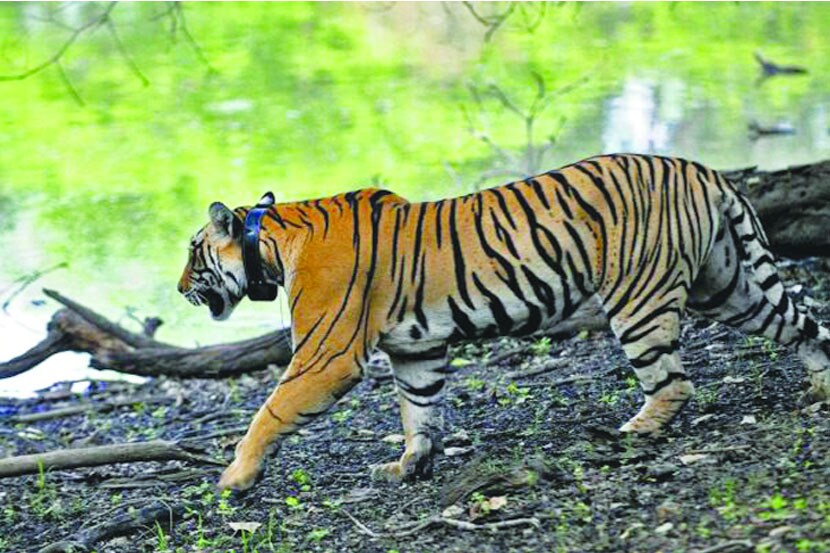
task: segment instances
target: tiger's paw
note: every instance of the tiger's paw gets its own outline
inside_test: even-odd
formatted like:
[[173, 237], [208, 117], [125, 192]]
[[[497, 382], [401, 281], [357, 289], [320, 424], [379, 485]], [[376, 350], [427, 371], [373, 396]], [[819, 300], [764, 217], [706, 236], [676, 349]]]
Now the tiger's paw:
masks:
[[638, 415], [631, 419], [619, 428], [620, 433], [626, 433], [658, 437], [663, 431], [663, 425], [653, 419], [646, 417], [642, 417]]
[[373, 480], [378, 480], [396, 483], [403, 482], [406, 478], [406, 473], [402, 466], [401, 462], [397, 461], [388, 463], [378, 464], [370, 466], [370, 473]]
[[397, 483], [419, 479], [428, 479], [432, 477], [433, 471], [432, 455], [425, 455], [418, 458], [405, 454], [400, 461], [374, 465], [370, 467], [372, 479], [390, 482]]
[[262, 471], [258, 463], [254, 462], [245, 462], [238, 458], [234, 462], [226, 468], [221, 477], [217, 485], [220, 490], [233, 489], [231, 490], [242, 491], [249, 489], [259, 480], [262, 475]]
[[803, 402], [812, 403], [826, 401], [830, 400], [830, 370], [826, 369], [818, 371], [810, 371], [809, 376], [810, 386], [802, 399]]

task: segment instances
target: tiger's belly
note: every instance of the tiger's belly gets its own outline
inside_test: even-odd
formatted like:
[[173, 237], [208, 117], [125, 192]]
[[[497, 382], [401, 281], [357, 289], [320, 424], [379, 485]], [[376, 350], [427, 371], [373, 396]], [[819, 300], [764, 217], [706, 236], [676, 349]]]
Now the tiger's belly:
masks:
[[531, 290], [517, 292], [506, 286], [493, 289], [489, 295], [472, 298], [470, 304], [450, 295], [443, 301], [434, 302], [420, 310], [410, 310], [397, 319], [395, 324], [381, 339], [379, 347], [388, 353], [412, 354], [459, 341], [500, 336], [524, 336], [551, 329], [575, 312], [583, 300], [583, 295], [575, 292], [574, 287], [560, 284], [553, 279], [548, 284], [546, 293], [537, 295]]

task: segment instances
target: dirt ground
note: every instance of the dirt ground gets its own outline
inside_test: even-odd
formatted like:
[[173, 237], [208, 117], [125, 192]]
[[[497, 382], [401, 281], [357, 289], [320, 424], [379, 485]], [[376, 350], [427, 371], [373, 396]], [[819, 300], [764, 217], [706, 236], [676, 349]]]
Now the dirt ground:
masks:
[[[459, 369], [447, 388], [445, 455], [437, 457], [434, 479], [399, 486], [370, 480], [368, 465], [396, 459], [401, 450], [398, 408], [391, 380], [368, 379], [339, 403], [331, 414], [286, 442], [257, 487], [243, 496], [217, 494], [213, 487], [221, 468], [178, 461], [127, 464], [4, 479], [0, 483], [0, 552], [37, 551], [51, 543], [82, 538], [85, 530], [117, 521], [121, 515], [136, 516], [154, 504], [170, 511], [159, 522], [132, 528], [130, 534], [101, 541], [88, 550], [103, 552], [153, 551], [318, 552], [709, 552], [830, 552], [830, 415], [826, 404], [799, 405], [805, 373], [792, 353], [706, 321], [688, 318], [682, 332], [683, 356], [698, 393], [661, 439], [621, 437], [613, 430], [635, 413], [643, 397], [617, 344], [607, 331], [562, 339], [509, 339], [456, 346], [452, 364]], [[274, 374], [260, 374], [232, 380], [152, 380], [143, 385], [99, 384], [86, 394], [69, 394], [61, 385], [33, 400], [0, 399], [0, 457], [75, 447], [155, 439], [186, 440], [219, 461], [231, 456], [236, 440], [272, 386]], [[830, 262], [811, 260], [787, 264], [783, 272], [792, 289], [825, 323], [830, 319]], [[28, 423], [14, 423], [14, 416], [82, 404], [97, 404], [124, 399], [131, 402], [107, 412], [93, 412]]]

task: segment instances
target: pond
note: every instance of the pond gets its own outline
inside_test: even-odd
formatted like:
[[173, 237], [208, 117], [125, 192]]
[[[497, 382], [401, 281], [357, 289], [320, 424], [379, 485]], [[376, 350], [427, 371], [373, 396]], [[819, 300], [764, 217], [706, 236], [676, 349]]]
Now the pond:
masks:
[[[552, 168], [596, 153], [626, 151], [681, 155], [724, 170], [753, 165], [771, 169], [829, 158], [830, 6], [821, 3], [729, 4], [644, 3], [538, 4], [384, 3], [362, 4], [116, 4], [104, 25], [87, 25], [107, 9], [107, 4], [3, 4], [0, 8], [0, 75], [18, 75], [53, 57], [82, 28], [58, 62], [24, 79], [0, 81], [0, 304], [0, 360], [11, 359], [39, 341], [56, 304], [43, 298], [40, 287], [51, 287], [128, 326], [134, 317], [161, 316], [160, 338], [186, 346], [245, 338], [289, 323], [285, 305], [244, 303], [229, 322], [217, 323], [179, 297], [175, 289], [190, 235], [205, 222], [208, 203], [218, 199], [234, 206], [252, 204], [268, 189], [282, 202], [325, 195], [365, 186], [385, 186], [415, 201], [456, 195], [511, 179], [511, 175]], [[0, 394], [19, 394], [86, 374], [84, 357], [63, 354], [35, 371], [0, 383]], [[803, 65], [809, 73], [761, 79], [756, 53], [783, 65]], [[747, 130], [752, 122], [764, 127], [782, 126], [789, 134], [757, 138]], [[67, 264], [20, 290], [21, 279], [62, 263]], [[524, 117], [537, 97], [530, 151]], [[504, 19], [492, 33], [484, 23]]]

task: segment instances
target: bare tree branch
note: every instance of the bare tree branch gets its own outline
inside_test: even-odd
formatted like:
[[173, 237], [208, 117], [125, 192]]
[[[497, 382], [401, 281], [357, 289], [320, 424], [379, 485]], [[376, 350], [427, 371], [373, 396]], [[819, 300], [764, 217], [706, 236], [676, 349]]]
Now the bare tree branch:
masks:
[[[573, 82], [551, 91], [542, 75], [533, 71], [530, 75], [535, 87], [535, 93], [527, 108], [523, 107], [513, 99], [496, 83], [487, 84], [486, 94], [497, 101], [502, 108], [520, 118], [524, 127], [525, 139], [521, 159], [513, 155], [510, 151], [496, 143], [485, 130], [480, 130], [480, 125], [476, 125], [473, 115], [468, 107], [462, 104], [461, 109], [471, 135], [486, 144], [506, 167], [501, 167], [481, 175], [474, 185], [475, 189], [490, 177], [507, 175], [523, 177], [538, 173], [542, 168], [545, 156], [555, 144], [555, 136], [549, 133], [545, 140], [538, 143], [535, 135], [538, 119], [552, 103], [553, 99], [572, 90], [588, 80], [588, 74]], [[479, 120], [487, 120], [488, 109], [485, 105], [484, 96], [475, 84], [469, 84], [468, 88], [473, 102], [477, 108]]]
[[54, 64], [58, 71], [59, 76], [72, 97], [81, 107], [86, 106], [85, 102], [76, 88], [71, 81], [63, 65], [59, 59]]
[[150, 82], [137, 65], [127, 50], [117, 31], [117, 30], [111, 19], [107, 18], [105, 23], [108, 30], [115, 43], [118, 50], [122, 57], [133, 72], [142, 82], [143, 86], [149, 86]]
[[[113, 1], [109, 3], [103, 11], [88, 21], [80, 27], [74, 29], [72, 33], [59, 49], [48, 59], [38, 65], [20, 73], [12, 75], [0, 75], [0, 81], [22, 80], [40, 72], [49, 67], [59, 63], [61, 59], [70, 47], [85, 33], [92, 32], [109, 20], [110, 14], [118, 2]], [[74, 90], [73, 86], [69, 85], [70, 90]], [[79, 98], [76, 93], [76, 99], [81, 99]], [[69, 81], [65, 79], [65, 84]]]
[[475, 8], [471, 2], [466, 1], [462, 3], [478, 22], [488, 28], [485, 34], [485, 42], [488, 42], [499, 28], [503, 25], [514, 11], [516, 7], [516, 2], [510, 2], [507, 7], [503, 12], [490, 16], [483, 16], [477, 12]]
[[171, 14], [172, 21], [171, 32], [175, 41], [175, 33], [178, 28], [192, 49], [200, 60], [207, 68], [210, 73], [215, 73], [216, 71], [211, 64], [200, 45], [196, 41], [189, 30], [181, 2], [176, 1], [171, 3], [172, 7]]

